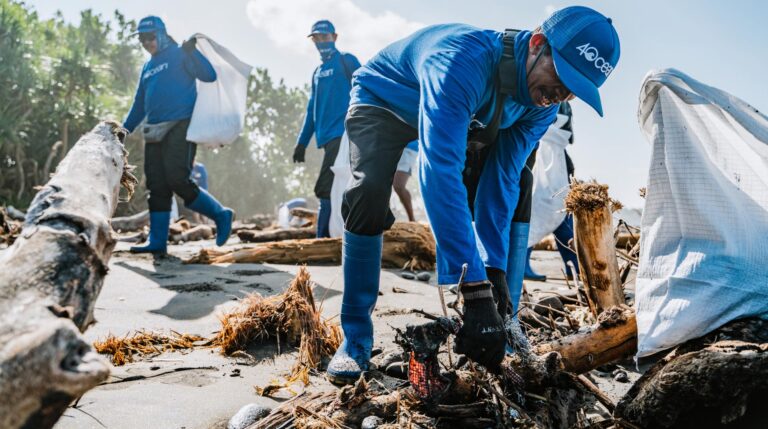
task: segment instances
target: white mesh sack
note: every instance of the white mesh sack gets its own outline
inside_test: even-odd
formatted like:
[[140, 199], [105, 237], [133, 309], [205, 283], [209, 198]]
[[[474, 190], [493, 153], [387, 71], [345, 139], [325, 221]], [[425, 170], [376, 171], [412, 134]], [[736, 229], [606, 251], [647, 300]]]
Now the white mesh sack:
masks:
[[645, 78], [640, 95], [638, 116], [642, 130], [652, 146], [646, 202], [642, 218], [641, 252], [636, 287], [636, 303], [638, 331], [638, 357], [649, 355], [705, 334], [732, 320], [749, 316], [768, 318], [768, 156], [768, 118], [738, 98], [715, 88], [705, 85], [674, 69], [649, 73]]

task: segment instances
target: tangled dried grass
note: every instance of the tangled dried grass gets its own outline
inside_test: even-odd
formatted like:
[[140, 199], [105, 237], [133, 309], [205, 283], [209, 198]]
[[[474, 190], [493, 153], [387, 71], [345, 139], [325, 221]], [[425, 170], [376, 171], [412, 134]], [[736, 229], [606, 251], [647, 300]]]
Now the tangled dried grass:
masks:
[[173, 331], [169, 335], [141, 330], [124, 337], [116, 337], [110, 334], [103, 341], [96, 341], [92, 344], [98, 353], [111, 355], [111, 361], [116, 366], [124, 365], [125, 363], [134, 361], [134, 355], [146, 356], [150, 355], [154, 356], [167, 351], [190, 349], [196, 346], [196, 342], [203, 341], [206, 339], [197, 335], [183, 334]]
[[608, 185], [601, 184], [593, 180], [589, 182], [574, 180], [571, 185], [570, 190], [565, 199], [565, 206], [567, 211], [571, 213], [579, 211], [593, 211], [601, 209], [606, 206], [613, 212], [620, 210], [624, 206], [618, 201], [610, 198], [608, 194]]
[[299, 380], [309, 384], [309, 371], [318, 367], [323, 358], [332, 356], [340, 344], [342, 337], [341, 330], [338, 324], [322, 319], [321, 310], [316, 304], [312, 292], [312, 284], [309, 273], [305, 267], [301, 267], [298, 273], [284, 293], [269, 297], [253, 294], [245, 298], [237, 309], [220, 317], [222, 328], [212, 340], [212, 344], [221, 348], [223, 354], [228, 355], [241, 350], [245, 350], [250, 343], [273, 338], [277, 340], [279, 346], [284, 339], [290, 344], [299, 346], [299, 357], [292, 370], [289, 380]]

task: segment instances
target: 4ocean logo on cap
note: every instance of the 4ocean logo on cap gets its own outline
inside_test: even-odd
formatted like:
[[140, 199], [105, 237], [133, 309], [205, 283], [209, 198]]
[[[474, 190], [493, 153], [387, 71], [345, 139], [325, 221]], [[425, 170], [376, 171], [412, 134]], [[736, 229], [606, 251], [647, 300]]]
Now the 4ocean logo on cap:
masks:
[[577, 50], [579, 50], [581, 56], [584, 56], [587, 61], [592, 62], [597, 69], [607, 77], [610, 75], [614, 68], [610, 63], [600, 56], [598, 49], [593, 46], [592, 47], [589, 42], [587, 43], [576, 47]]

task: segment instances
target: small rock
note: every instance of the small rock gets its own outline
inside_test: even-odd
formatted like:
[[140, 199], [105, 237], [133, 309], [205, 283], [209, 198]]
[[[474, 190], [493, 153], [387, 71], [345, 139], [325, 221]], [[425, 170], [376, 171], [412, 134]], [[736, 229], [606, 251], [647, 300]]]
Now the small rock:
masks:
[[558, 311], [563, 311], [564, 308], [563, 304], [558, 297], [554, 296], [549, 296], [538, 301], [533, 310], [540, 314], [545, 316], [549, 314], [548, 308]]
[[152, 371], [159, 370], [160, 368], [161, 367], [157, 365], [153, 365], [152, 367], [151, 365], [149, 369]]
[[272, 410], [270, 408], [253, 403], [244, 406], [230, 419], [227, 425], [227, 429], [244, 429], [261, 419], [269, 415]]
[[414, 280], [417, 278], [415, 274], [413, 272], [407, 271], [402, 271], [400, 274], [401, 277], [408, 280]]
[[416, 275], [416, 279], [423, 282], [427, 282], [431, 280], [431, 275], [429, 272], [423, 271]]
[[377, 428], [382, 425], [383, 421], [384, 420], [377, 416], [369, 416], [365, 418], [364, 418], [361, 424], [361, 429], [373, 429]]
[[618, 369], [614, 371], [613, 376], [614, 380], [618, 382], [625, 383], [629, 382], [629, 378], [627, 373], [624, 370]]
[[408, 364], [405, 362], [394, 362], [387, 366], [384, 372], [388, 376], [404, 380], [408, 378]]
[[234, 368], [229, 375], [231, 376], [229, 377], [239, 377], [241, 374], [241, 370], [238, 368]]

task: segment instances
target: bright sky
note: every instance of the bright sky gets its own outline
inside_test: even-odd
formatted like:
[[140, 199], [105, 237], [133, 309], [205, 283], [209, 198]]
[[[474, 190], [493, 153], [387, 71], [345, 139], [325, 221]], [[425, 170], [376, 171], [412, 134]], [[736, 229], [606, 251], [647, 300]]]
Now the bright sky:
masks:
[[[569, 150], [576, 166], [576, 177], [595, 178], [610, 185], [610, 194], [631, 208], [643, 206], [637, 190], [646, 183], [650, 149], [640, 131], [636, 117], [638, 94], [643, 77], [649, 70], [674, 67], [705, 83], [732, 93], [764, 112], [768, 112], [768, 58], [765, 54], [768, 37], [768, 2], [755, 0], [711, 1], [646, 0], [630, 1], [581, 1], [612, 18], [621, 39], [622, 55], [618, 66], [601, 90], [605, 115], [602, 119], [581, 101], [573, 102], [575, 143]], [[116, 8], [135, 20], [150, 14], [159, 15], [165, 20], [170, 34], [180, 41], [197, 32], [206, 33], [254, 66], [268, 68], [273, 76], [284, 78], [289, 85], [305, 84], [319, 61], [318, 53], [305, 37], [315, 19], [331, 19], [339, 34], [338, 48], [356, 54], [363, 63], [380, 48], [424, 25], [449, 22], [462, 22], [485, 28], [501, 29], [508, 28], [533, 29], [552, 11], [572, 4], [558, 1], [482, 0], [389, 0], [385, 2], [370, 0], [142, 0], [123, 1], [110, 0], [38, 0], [28, 2], [46, 19], [60, 9], [67, 20], [78, 21], [80, 10], [90, 8], [109, 17]]]

